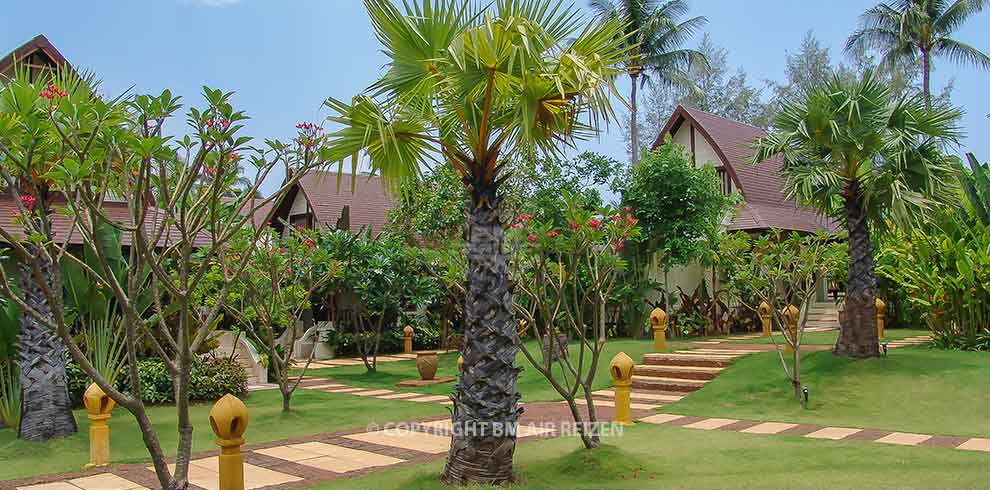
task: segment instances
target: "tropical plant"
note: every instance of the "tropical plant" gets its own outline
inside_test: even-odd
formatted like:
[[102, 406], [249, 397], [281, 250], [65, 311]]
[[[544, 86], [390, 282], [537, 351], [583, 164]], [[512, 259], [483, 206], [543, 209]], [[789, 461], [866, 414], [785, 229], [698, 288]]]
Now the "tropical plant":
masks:
[[[16, 238], [22, 246], [12, 247], [11, 254], [18, 264], [4, 264], [12, 269], [16, 267], [17, 286], [27, 305], [50, 321], [59, 313], [62, 301], [49, 302], [46, 292], [61, 291], [62, 285], [57, 270], [58, 257], [50, 257], [39, 250], [53, 237], [51, 226], [56, 192], [48, 175], [61, 158], [58, 133], [48, 125], [53, 116], [49, 110], [62, 101], [85, 102], [96, 100], [92, 76], [81, 76], [71, 69], [44, 70], [34, 75], [25, 65], [15, 68], [15, 74], [0, 90], [0, 134], [10, 137], [18, 133], [28, 135], [33, 146], [28, 149], [22, 142], [0, 137], [0, 185], [12, 194], [17, 211], [16, 229], [2, 239], [6, 242]], [[74, 434], [77, 430], [66, 385], [65, 369], [66, 355], [63, 341], [32, 315], [20, 315], [20, 330], [16, 345], [23, 409], [17, 437], [27, 440], [41, 441]]]
[[[754, 238], [741, 231], [723, 242], [722, 252], [728, 272], [726, 278], [727, 289], [740, 304], [755, 312], [763, 302], [771, 306], [771, 322], [777, 325], [789, 356], [785, 356], [779, 345], [777, 349], [783, 369], [790, 382], [797, 400], [804, 404], [801, 379], [801, 343], [808, 316], [808, 311], [822, 279], [829, 276], [842, 262], [845, 254], [842, 242], [836, 235], [824, 233], [803, 236], [793, 232], [785, 235], [779, 229]], [[771, 336], [772, 341], [777, 345], [776, 336]], [[785, 327], [789, 324], [795, 326], [794, 330]]]
[[508, 178], [504, 164], [512, 155], [558, 154], [575, 139], [592, 136], [601, 125], [614, 118], [610, 96], [616, 92], [612, 80], [629, 57], [622, 25], [615, 21], [583, 22], [578, 10], [560, 0], [499, 0], [478, 8], [475, 3], [446, 0], [404, 2], [400, 8], [388, 0], [364, 0], [374, 29], [388, 59], [386, 73], [365, 92], [348, 102], [330, 99], [326, 105], [337, 114], [328, 119], [344, 127], [330, 134], [331, 154], [338, 161], [364, 153], [373, 172], [378, 173], [390, 184], [418, 177], [420, 166], [438, 155], [453, 166], [469, 190], [468, 221], [468, 273], [465, 315], [464, 371], [455, 387], [452, 443], [442, 480], [448, 483], [502, 484], [511, 480], [516, 426], [520, 411], [516, 386], [519, 369], [514, 364], [517, 341], [500, 212], [502, 184]]
[[[225, 312], [232, 318], [268, 361], [268, 370], [273, 373], [283, 399], [282, 412], [290, 412], [291, 397], [308, 370], [312, 357], [312, 352], [300, 371], [292, 372], [296, 341], [298, 337], [297, 323], [305, 311], [312, 309], [312, 296], [328, 282], [340, 274], [341, 263], [329, 259], [326, 250], [316, 247], [319, 231], [299, 229], [286, 225], [286, 232], [281, 235], [270, 227], [264, 232], [262, 240], [265, 245], [250, 251], [249, 241], [254, 239], [255, 231], [248, 229], [231, 242], [230, 253], [234, 261], [240, 253], [252, 253], [251, 259], [241, 273], [233, 277], [218, 270], [219, 265], [199, 283], [213, 294], [221, 290], [224, 281], [236, 281], [235, 292], [225, 304]], [[212, 295], [207, 301], [215, 301]]]
[[954, 160], [942, 153], [946, 144], [957, 141], [961, 134], [956, 122], [960, 115], [958, 110], [938, 105], [929, 110], [920, 96], [892, 100], [887, 87], [877, 81], [872, 71], [867, 71], [860, 81], [847, 81], [835, 76], [829, 83], [806, 94], [802, 99], [789, 101], [775, 120], [773, 133], [754, 142], [753, 164], [780, 155], [783, 160], [782, 173], [787, 197], [815, 207], [822, 213], [844, 224], [848, 232], [849, 265], [845, 301], [845, 321], [833, 352], [838, 356], [871, 357], [879, 355], [875, 315], [875, 294], [876, 284], [871, 227], [881, 231], [890, 224], [908, 227], [933, 208], [956, 199], [957, 185]]
[[0, 422], [7, 427], [18, 427], [21, 413], [21, 408], [19, 376], [16, 364], [10, 359], [4, 358], [0, 358]]
[[962, 202], [960, 211], [985, 225], [990, 225], [990, 170], [987, 163], [981, 163], [973, 153], [967, 153], [966, 156], [969, 168], [960, 170], [959, 175], [961, 185], [966, 197]]
[[[626, 266], [620, 255], [626, 240], [635, 239], [639, 232], [636, 218], [630, 214], [608, 209], [591, 212], [571, 201], [564, 212], [570, 225], [558, 228], [551, 222], [537, 221], [530, 215], [519, 215], [508, 237], [513, 252], [512, 276], [520, 294], [516, 296], [515, 308], [526, 330], [519, 335], [532, 332], [541, 350], [534, 353], [524, 342], [521, 346], [522, 352], [536, 371], [544, 376], [568, 405], [585, 448], [592, 449], [601, 443], [596, 429], [597, 415], [592, 394], [599, 361], [608, 336], [605, 313], [620, 271]], [[576, 360], [568, 354], [567, 338], [576, 339], [577, 349]], [[583, 397], [588, 413], [587, 425], [576, 400], [578, 396]]]
[[631, 160], [634, 165], [638, 163], [640, 147], [638, 121], [637, 93], [641, 85], [655, 78], [660, 86], [683, 85], [689, 84], [687, 72], [694, 66], [708, 67], [708, 62], [703, 53], [697, 50], [684, 48], [684, 43], [707, 23], [707, 19], [701, 16], [680, 20], [689, 10], [687, 0], [668, 0], [661, 2], [657, 0], [590, 0], [590, 6], [600, 19], [617, 22], [624, 26], [622, 41], [631, 54], [625, 65], [625, 70], [631, 81], [629, 130], [631, 139]]
[[860, 28], [852, 33], [846, 43], [846, 51], [874, 49], [882, 53], [881, 65], [889, 68], [901, 63], [920, 64], [923, 81], [923, 92], [926, 104], [931, 105], [930, 77], [933, 57], [944, 57], [956, 63], [974, 65], [990, 71], [990, 57], [976, 48], [951, 37], [965, 22], [980, 13], [984, 6], [984, 0], [892, 0], [874, 6], [862, 14]]
[[[702, 255], [708, 237], [718, 229], [736, 201], [736, 197], [723, 194], [718, 176], [711, 165], [699, 166], [694, 165], [682, 146], [671, 142], [668, 136], [668, 141], [645, 156], [638, 166], [633, 167], [627, 186], [622, 193], [623, 204], [632, 208], [641, 222], [642, 238], [636, 246], [643, 247], [647, 254], [654, 256], [657, 264], [663, 273], [665, 298], [670, 295], [668, 275], [672, 268], [689, 263]], [[664, 310], [671, 311], [669, 301], [665, 301]]]
[[[301, 132], [293, 145], [270, 140], [257, 147], [248, 146], [253, 139], [239, 134], [246, 115], [231, 104], [232, 93], [204, 88], [205, 109], [188, 109], [189, 135], [173, 139], [163, 130], [181, 105], [168, 89], [156, 96], [140, 95], [106, 100], [53, 82], [16, 79], [0, 90], [0, 148], [4, 156], [0, 173], [16, 195], [24, 234], [0, 226], [0, 236], [19, 260], [19, 271], [31, 280], [17, 292], [9, 286], [10, 268], [0, 268], [0, 295], [17, 305], [29, 322], [22, 322], [22, 339], [46, 348], [37, 355], [50, 356], [51, 339], [57, 339], [90, 378], [120, 406], [135, 417], [162, 489], [187, 489], [193, 426], [189, 416], [190, 380], [199, 349], [209, 341], [235, 281], [228, 281], [217, 295], [218, 303], [205, 308], [197, 301], [195, 285], [218, 263], [231, 279], [243, 271], [250, 257], [244, 253], [235, 260], [228, 254], [228, 243], [248, 225], [262, 206], [272, 205], [265, 220], [269, 220], [286, 193], [310, 168], [327, 165], [321, 137]], [[71, 335], [71, 325], [62, 313], [63, 293], [59, 263], [65, 258], [84, 268], [87, 279], [110, 293], [123, 317], [129, 387], [119, 390], [90, 361]], [[139, 341], [149, 343], [173, 378], [179, 439], [171, 468], [142, 399], [137, 355]], [[68, 251], [68, 244], [46, 238], [48, 204], [55, 195], [65, 203], [61, 207], [87, 251], [97, 257], [98, 270]], [[237, 172], [234, 165], [222, 157], [232, 152], [245, 153], [257, 170], [251, 191], [232, 199], [225, 198], [227, 174]], [[123, 277], [116, 277], [109, 263], [121, 250], [107, 250], [96, 236], [98, 228], [108, 224], [127, 236], [131, 249]], [[277, 166], [289, 176], [267, 199], [252, 199], [256, 191]], [[25, 169], [39, 169], [31, 175], [43, 180], [47, 194], [23, 193], [15, 185]], [[110, 219], [102, 212], [106, 196], [115, 196], [128, 204], [127, 220]], [[25, 418], [38, 416], [25, 396], [21, 427]], [[198, 185], [204, 172], [214, 174], [212, 185]], [[52, 424], [55, 414], [40, 410], [45, 424]], [[145, 315], [140, 308], [150, 293], [152, 307]], [[256, 247], [262, 234], [259, 230], [248, 247]], [[36, 381], [21, 368], [21, 380]], [[18, 354], [23, 359], [36, 353], [25, 349]], [[46, 364], [33, 358], [31, 366]]]

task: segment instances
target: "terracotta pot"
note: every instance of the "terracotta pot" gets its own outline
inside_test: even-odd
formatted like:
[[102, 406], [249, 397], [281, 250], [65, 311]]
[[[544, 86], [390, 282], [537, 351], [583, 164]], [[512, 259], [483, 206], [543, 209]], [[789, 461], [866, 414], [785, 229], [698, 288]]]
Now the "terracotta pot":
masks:
[[438, 368], [439, 360], [436, 352], [422, 352], [417, 354], [416, 365], [422, 380], [434, 380]]

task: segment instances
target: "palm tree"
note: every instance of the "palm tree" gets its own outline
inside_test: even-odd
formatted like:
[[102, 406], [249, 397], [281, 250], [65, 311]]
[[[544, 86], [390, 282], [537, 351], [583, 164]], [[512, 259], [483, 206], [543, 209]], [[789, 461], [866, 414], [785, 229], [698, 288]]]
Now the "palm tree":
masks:
[[682, 48], [683, 44], [708, 22], [702, 15], [678, 22], [689, 10], [687, 0], [669, 0], [661, 4], [656, 0], [590, 0], [590, 6], [599, 18], [619, 22], [625, 26], [623, 48], [630, 51], [631, 55], [624, 68], [631, 80], [630, 114], [631, 162], [636, 165], [640, 148], [638, 122], [638, 105], [637, 96], [639, 87], [651, 79], [653, 73], [661, 85], [683, 85], [687, 79], [686, 72], [694, 65], [707, 66], [708, 62], [703, 53], [696, 50]]
[[845, 225], [848, 231], [848, 249], [849, 263], [845, 304], [845, 320], [833, 352], [838, 355], [860, 358], [878, 356], [878, 340], [875, 325], [875, 279], [871, 229], [882, 231], [887, 224], [905, 227], [917, 221], [917, 217], [938, 204], [954, 200], [957, 190], [954, 159], [943, 155], [945, 145], [956, 142], [962, 136], [955, 122], [962, 115], [958, 110], [941, 106], [927, 108], [922, 96], [894, 99], [872, 70], [867, 70], [861, 80], [844, 80], [836, 75], [825, 85], [812, 89], [799, 100], [788, 101], [774, 120], [774, 132], [756, 141], [753, 162], [760, 162], [778, 155], [783, 157], [782, 174], [788, 196], [810, 205]]
[[337, 113], [328, 120], [344, 127], [329, 133], [329, 160], [350, 159], [355, 168], [361, 152], [374, 170], [392, 187], [418, 177], [421, 166], [441, 157], [454, 166], [471, 195], [468, 210], [468, 266], [465, 310], [464, 371], [455, 387], [453, 417], [455, 429], [443, 479], [450, 484], [510, 482], [515, 440], [513, 429], [519, 416], [516, 357], [518, 341], [499, 211], [503, 184], [508, 177], [506, 162], [514, 156], [533, 156], [537, 152], [559, 156], [564, 146], [596, 133], [600, 125], [615, 118], [609, 97], [615, 90], [612, 81], [628, 58], [620, 23], [613, 21], [585, 23], [574, 6], [565, 6], [561, 0], [497, 0], [483, 8], [461, 0], [428, 0], [402, 3], [402, 11], [389, 0], [364, 0], [376, 34], [389, 61], [384, 76], [350, 102], [328, 99], [327, 106]]
[[[52, 269], [58, 266], [38, 249], [53, 238], [51, 218], [54, 212], [52, 200], [56, 193], [51, 189], [45, 176], [60, 161], [59, 146], [54, 144], [40, 145], [30, 151], [20, 153], [0, 145], [0, 186], [12, 195], [24, 225], [24, 235], [40, 237], [43, 242], [26, 241], [23, 248], [29, 253], [17, 257], [18, 286], [25, 302], [35, 310], [51, 318], [54, 310], [63, 306], [50, 304], [45, 290], [62, 291], [60, 276]], [[34, 316], [24, 313], [19, 317], [20, 331], [15, 345], [21, 393], [21, 417], [17, 436], [24, 440], [41, 441], [72, 435], [77, 432], [66, 376], [67, 350], [61, 339]], [[28, 97], [40, 93], [54, 104], [63, 98], [77, 97], [82, 98], [94, 97], [95, 80], [90, 76], [80, 76], [67, 66], [31, 73], [27, 67], [19, 66], [0, 96], [0, 114], [20, 113], [31, 115], [26, 124], [6, 129], [27, 134], [38, 132], [54, 141], [58, 135], [43, 133], [47, 129], [42, 122], [48, 117], [47, 108], [28, 106], [35, 100]], [[36, 277], [44, 279], [44, 283], [37, 281]]]
[[972, 64], [984, 69], [990, 69], [990, 57], [974, 47], [949, 37], [965, 22], [984, 8], [984, 0], [956, 0], [952, 2], [945, 0], [893, 0], [872, 7], [861, 15], [861, 27], [850, 35], [846, 44], [846, 52], [853, 52], [866, 49], [875, 49], [882, 52], [882, 66], [892, 67], [900, 63], [915, 64], [920, 60], [923, 80], [923, 90], [926, 104], [931, 105], [930, 78], [932, 56], [941, 56], [961, 64]]

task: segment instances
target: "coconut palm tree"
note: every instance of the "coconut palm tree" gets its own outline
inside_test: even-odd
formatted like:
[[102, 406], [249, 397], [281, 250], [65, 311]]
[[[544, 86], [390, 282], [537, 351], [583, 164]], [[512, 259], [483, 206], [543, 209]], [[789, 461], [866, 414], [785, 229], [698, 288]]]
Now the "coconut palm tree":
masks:
[[389, 0], [364, 0], [376, 35], [389, 61], [384, 75], [363, 93], [348, 102], [329, 98], [326, 105], [336, 113], [328, 120], [343, 127], [328, 133], [330, 160], [350, 159], [354, 168], [361, 157], [392, 186], [417, 178], [421, 167], [441, 157], [454, 166], [469, 191], [468, 273], [465, 312], [464, 371], [455, 387], [453, 419], [456, 429], [442, 479], [450, 483], [505, 483], [511, 479], [515, 437], [512, 431], [520, 413], [516, 383], [519, 370], [514, 364], [518, 342], [499, 211], [509, 158], [539, 153], [557, 155], [576, 139], [594, 135], [601, 124], [614, 119], [609, 95], [616, 92], [611, 80], [620, 72], [629, 52], [618, 21], [584, 22], [578, 10], [558, 0], [496, 0], [482, 8], [461, 0], [426, 0], [395, 5]]
[[984, 9], [984, 0], [894, 0], [872, 7], [861, 15], [861, 27], [851, 34], [846, 43], [846, 52], [854, 52], [865, 49], [876, 49], [883, 53], [881, 64], [891, 68], [899, 63], [913, 64], [920, 61], [923, 80], [923, 91], [926, 103], [931, 104], [930, 78], [932, 58], [940, 56], [960, 64], [972, 64], [984, 69], [990, 69], [990, 56], [967, 44], [950, 37], [957, 28]]
[[875, 279], [871, 228], [882, 231], [888, 224], [906, 227], [917, 221], [919, 215], [943, 202], [954, 201], [957, 190], [954, 159], [943, 155], [944, 145], [958, 141], [961, 135], [956, 123], [961, 114], [958, 110], [940, 106], [928, 109], [921, 95], [895, 100], [870, 69], [858, 80], [844, 80], [837, 75], [828, 83], [784, 104], [782, 111], [774, 120], [774, 132], [755, 141], [754, 163], [780, 155], [783, 159], [782, 174], [788, 196], [810, 205], [845, 225], [848, 231], [849, 264], [845, 302], [845, 319], [833, 353], [853, 357], [878, 356], [878, 341], [875, 323]]
[[641, 85], [654, 78], [662, 85], [684, 85], [687, 79], [686, 71], [695, 65], [707, 66], [707, 60], [701, 51], [681, 47], [685, 42], [707, 23], [707, 18], [699, 16], [679, 21], [689, 10], [687, 0], [671, 0], [661, 3], [656, 0], [590, 0], [590, 6], [599, 18], [616, 21], [624, 25], [624, 48], [629, 50], [632, 55], [624, 68], [631, 80], [630, 105], [631, 162], [637, 164], [640, 147], [638, 122], [638, 90]]

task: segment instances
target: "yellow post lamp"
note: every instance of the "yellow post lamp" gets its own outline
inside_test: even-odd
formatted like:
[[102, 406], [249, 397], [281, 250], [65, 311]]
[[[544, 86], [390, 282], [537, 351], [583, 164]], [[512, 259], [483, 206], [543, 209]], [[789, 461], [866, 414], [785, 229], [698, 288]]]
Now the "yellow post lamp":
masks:
[[244, 443], [243, 435], [248, 425], [248, 414], [247, 409], [243, 402], [231, 394], [227, 394], [215, 403], [209, 414], [209, 420], [216, 437], [215, 443], [220, 447], [219, 466], [219, 490], [244, 490], [244, 462], [241, 453], [241, 447]]
[[762, 301], [758, 308], [758, 312], [762, 326], [762, 336], [767, 338], [771, 336], [772, 326], [772, 306], [765, 301]]
[[883, 339], [885, 334], [885, 327], [884, 323], [885, 319], [885, 314], [886, 306], [884, 301], [877, 297], [875, 300], [877, 329], [878, 339]]
[[792, 304], [790, 304], [781, 311], [784, 322], [784, 327], [787, 331], [787, 335], [791, 342], [787, 342], [785, 346], [785, 352], [793, 353], [794, 349], [792, 343], [797, 341], [797, 325], [800, 312], [798, 308]]
[[664, 352], [666, 349], [666, 337], [665, 333], [667, 326], [668, 315], [666, 313], [662, 308], [657, 307], [650, 313], [650, 322], [652, 327], [654, 338], [654, 348], [655, 352]]
[[404, 353], [409, 354], [413, 353], [413, 328], [407, 325], [403, 330], [404, 342]]
[[633, 360], [623, 352], [619, 352], [610, 362], [610, 373], [615, 394], [615, 422], [624, 425], [632, 425], [631, 415], [630, 397], [634, 364]]
[[90, 447], [90, 461], [85, 467], [90, 468], [108, 465], [110, 460], [109, 453], [109, 432], [108, 421], [115, 406], [115, 401], [107, 395], [96, 383], [92, 383], [84, 393], [83, 399], [90, 425], [89, 431]]

